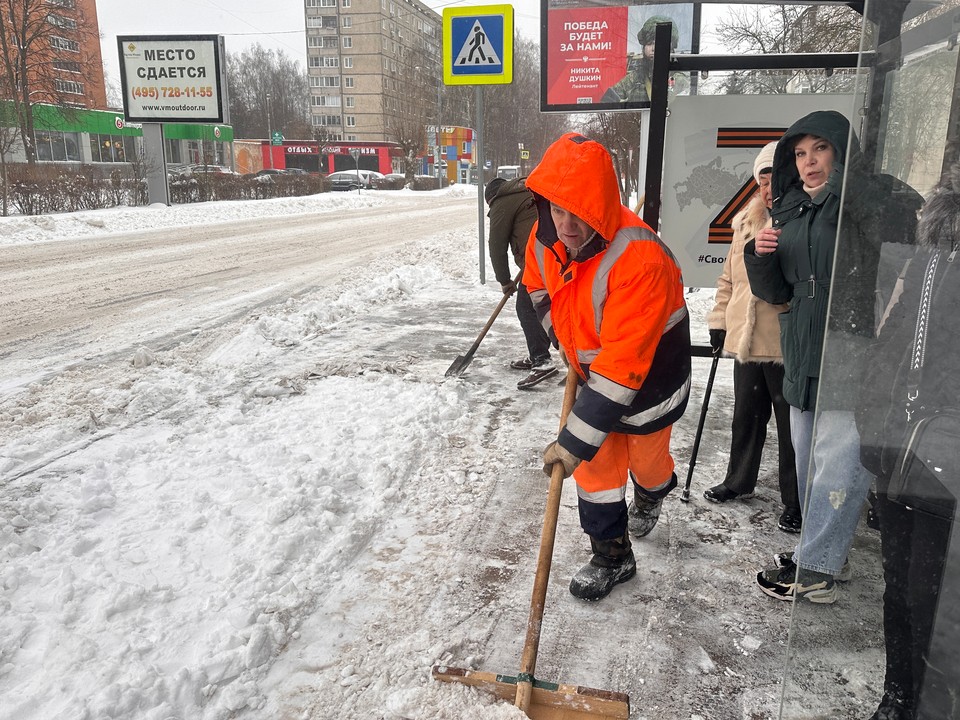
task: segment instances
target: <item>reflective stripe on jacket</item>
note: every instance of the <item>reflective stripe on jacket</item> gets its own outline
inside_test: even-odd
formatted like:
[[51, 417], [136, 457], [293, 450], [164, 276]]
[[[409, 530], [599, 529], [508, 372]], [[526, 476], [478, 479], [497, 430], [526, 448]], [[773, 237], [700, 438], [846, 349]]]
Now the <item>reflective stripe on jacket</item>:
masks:
[[[636, 215], [620, 204], [612, 163], [601, 145], [570, 134], [571, 141], [560, 154], [548, 155], [527, 180], [527, 187], [538, 196], [539, 220], [536, 232], [538, 241], [528, 243], [524, 280], [546, 331], [562, 346], [569, 360], [585, 382], [559, 440], [566, 449], [584, 460], [591, 460], [610, 431], [645, 435], [668, 426], [680, 418], [686, 406], [691, 382], [689, 324], [679, 266], [655, 233]], [[550, 201], [574, 213], [597, 231], [597, 236], [572, 259], [558, 238], [549, 213]]]

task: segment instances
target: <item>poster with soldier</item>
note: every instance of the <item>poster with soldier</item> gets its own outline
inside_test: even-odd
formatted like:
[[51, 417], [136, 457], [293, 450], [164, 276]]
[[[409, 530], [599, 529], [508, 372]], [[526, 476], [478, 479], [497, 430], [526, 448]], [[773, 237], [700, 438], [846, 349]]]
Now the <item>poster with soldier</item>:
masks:
[[[542, 31], [541, 111], [604, 111], [650, 107], [650, 102], [655, 33], [657, 23], [672, 23], [672, 53], [690, 53], [693, 45], [694, 25], [693, 4], [653, 3], [625, 0], [542, 0], [541, 16], [546, 18]], [[670, 95], [686, 94], [690, 88], [687, 73], [672, 73], [670, 79]]]

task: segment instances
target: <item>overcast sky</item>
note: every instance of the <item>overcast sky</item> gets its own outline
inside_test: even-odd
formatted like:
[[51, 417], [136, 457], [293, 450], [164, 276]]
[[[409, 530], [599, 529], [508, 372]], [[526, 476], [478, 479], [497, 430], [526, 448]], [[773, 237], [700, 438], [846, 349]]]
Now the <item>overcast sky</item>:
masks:
[[[117, 83], [119, 75], [116, 36], [131, 34], [224, 34], [227, 52], [238, 52], [259, 42], [265, 47], [283, 51], [305, 66], [304, 7], [302, 0], [165, 0], [159, 3], [133, 2], [128, 0], [97, 0], [97, 13], [102, 38], [101, 43], [108, 82]], [[514, 0], [515, 24], [522, 35], [539, 40], [539, 16], [540, 0]], [[475, 0], [425, 0], [425, 4], [442, 14], [443, 7], [484, 4]]]

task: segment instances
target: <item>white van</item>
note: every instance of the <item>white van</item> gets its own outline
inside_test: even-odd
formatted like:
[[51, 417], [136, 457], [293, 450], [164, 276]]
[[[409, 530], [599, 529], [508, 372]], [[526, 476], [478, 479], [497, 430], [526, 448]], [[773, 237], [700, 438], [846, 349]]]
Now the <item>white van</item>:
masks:
[[504, 165], [497, 168], [497, 176], [506, 180], [511, 180], [520, 177], [521, 167], [516, 165]]

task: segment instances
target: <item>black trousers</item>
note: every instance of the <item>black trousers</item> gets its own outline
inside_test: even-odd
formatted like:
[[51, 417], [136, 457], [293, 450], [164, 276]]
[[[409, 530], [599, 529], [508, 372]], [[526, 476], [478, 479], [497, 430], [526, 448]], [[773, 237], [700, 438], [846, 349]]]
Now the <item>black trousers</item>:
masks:
[[800, 508], [794, 453], [790, 432], [790, 417], [789, 404], [783, 399], [782, 390], [784, 370], [782, 365], [768, 362], [760, 363], [734, 363], [734, 396], [735, 400], [730, 455], [727, 472], [723, 484], [731, 490], [741, 495], [753, 492], [757, 483], [762, 452], [767, 432], [767, 426], [772, 414], [776, 416], [779, 455], [778, 468], [780, 495], [784, 507]]
[[525, 285], [519, 283], [516, 295], [516, 312], [527, 344], [528, 356], [534, 365], [540, 362], [549, 360], [550, 354], [550, 341], [545, 331], [537, 318], [537, 314]]
[[[956, 691], [960, 669], [957, 665], [960, 630], [957, 626], [957, 585], [960, 578], [956, 567], [959, 548], [950, 548], [952, 522], [910, 508], [889, 498], [882, 487], [878, 495], [877, 509], [880, 525], [885, 586], [883, 598], [883, 619], [886, 653], [885, 692], [897, 691], [917, 705], [917, 719], [945, 719], [957, 717]], [[946, 602], [938, 603], [942, 593]]]

